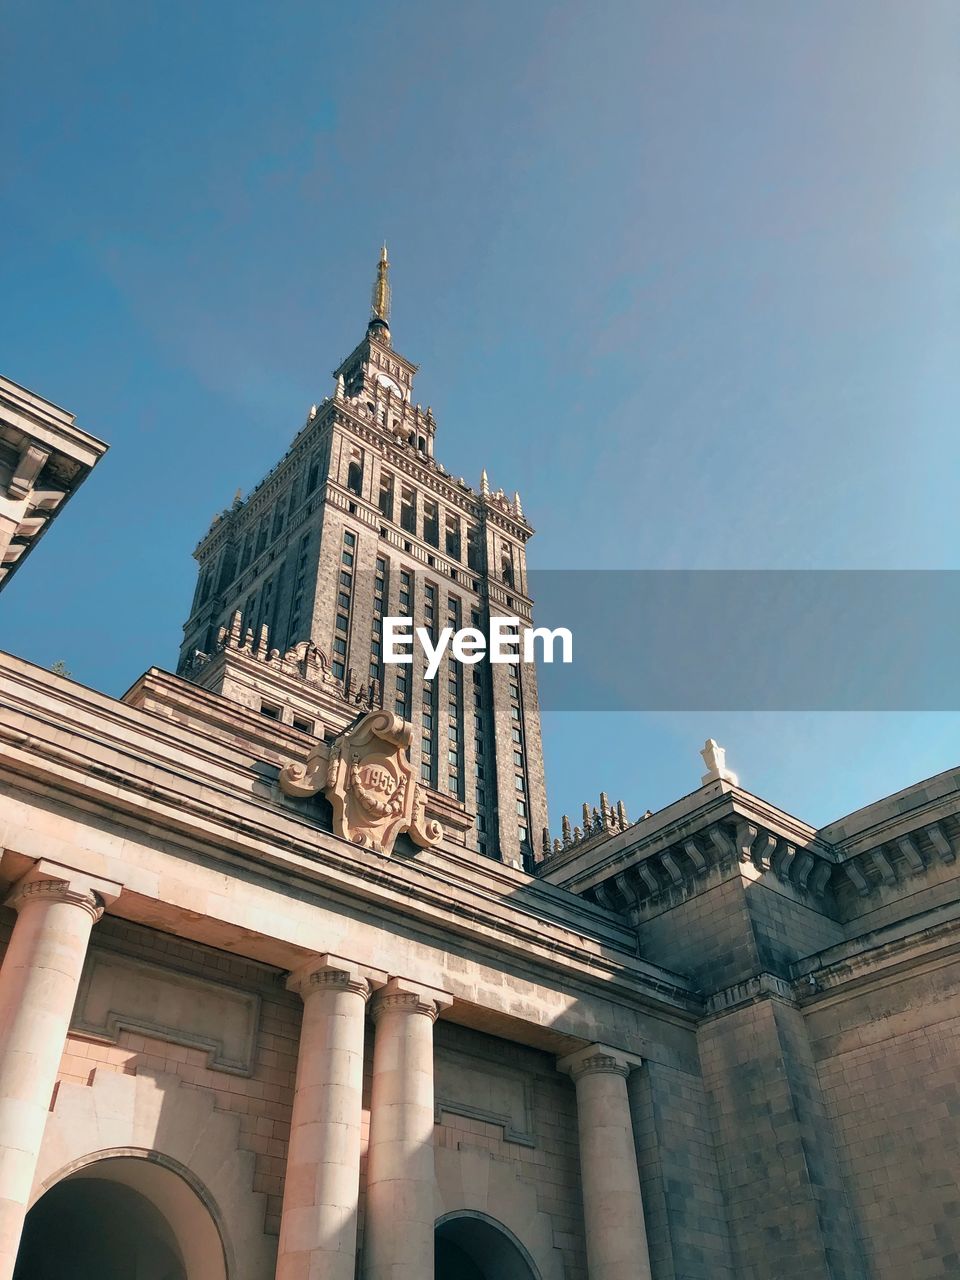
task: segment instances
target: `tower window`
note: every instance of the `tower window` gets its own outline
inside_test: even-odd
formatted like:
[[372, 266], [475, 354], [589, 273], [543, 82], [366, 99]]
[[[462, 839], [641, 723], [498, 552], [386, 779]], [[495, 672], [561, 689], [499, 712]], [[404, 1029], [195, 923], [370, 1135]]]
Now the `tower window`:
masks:
[[439, 547], [439, 512], [437, 503], [431, 500], [425, 499], [424, 504], [424, 540], [435, 547]]
[[470, 569], [477, 571], [481, 569], [480, 558], [480, 548], [478, 530], [476, 526], [468, 526], [466, 532], [467, 554], [467, 562]]
[[385, 471], [381, 473], [378, 504], [381, 512], [386, 519], [393, 520], [394, 500], [394, 476], [390, 473]]
[[461, 553], [460, 519], [453, 513], [448, 513], [446, 518], [445, 539], [446, 553], [455, 559], [459, 561]]
[[347, 488], [357, 496], [361, 496], [363, 476], [363, 454], [357, 447], [351, 447], [347, 476]]
[[402, 485], [401, 490], [401, 508], [400, 523], [402, 528], [408, 532], [415, 534], [417, 517], [416, 506], [416, 494], [412, 486]]

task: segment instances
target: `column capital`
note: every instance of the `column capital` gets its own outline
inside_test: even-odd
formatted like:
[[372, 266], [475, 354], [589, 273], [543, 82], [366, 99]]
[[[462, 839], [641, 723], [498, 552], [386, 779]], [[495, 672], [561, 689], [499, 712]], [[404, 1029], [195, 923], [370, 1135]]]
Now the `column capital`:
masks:
[[384, 986], [388, 976], [383, 972], [328, 953], [312, 957], [289, 974], [286, 984], [287, 989], [298, 992], [305, 1001], [316, 992], [344, 990], [358, 994], [367, 1000], [375, 989]]
[[602, 1044], [592, 1044], [556, 1060], [557, 1069], [565, 1074], [569, 1074], [575, 1083], [584, 1076], [595, 1074], [614, 1074], [626, 1078], [631, 1070], [642, 1065], [642, 1060], [639, 1056]]
[[452, 995], [442, 990], [400, 977], [391, 977], [384, 987], [377, 992], [372, 1007], [372, 1015], [375, 1022], [386, 1012], [397, 1012], [427, 1016], [431, 1022], [435, 1021], [442, 1009], [449, 1007], [453, 1001]]
[[86, 911], [96, 923], [101, 917], [105, 908], [119, 896], [123, 886], [116, 883], [42, 858], [14, 885], [4, 904], [19, 912], [28, 906], [37, 903], [66, 903]]

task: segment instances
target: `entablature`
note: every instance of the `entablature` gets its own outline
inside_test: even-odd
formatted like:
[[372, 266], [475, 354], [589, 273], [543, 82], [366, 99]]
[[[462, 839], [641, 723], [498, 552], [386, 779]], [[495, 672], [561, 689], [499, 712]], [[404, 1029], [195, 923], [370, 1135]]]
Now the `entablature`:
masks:
[[[276, 782], [257, 766], [258, 755], [137, 707], [121, 704], [3, 655], [0, 659], [0, 768], [7, 784], [6, 857], [28, 859], [47, 846], [69, 847], [76, 858], [87, 848], [101, 875], [122, 871], [124, 894], [115, 913], [189, 936], [290, 969], [317, 945], [307, 919], [314, 906], [384, 941], [407, 936], [441, 955], [474, 956], [504, 991], [503, 966], [549, 987], [571, 1014], [584, 998], [619, 1001], [691, 1026], [701, 1005], [698, 994], [686, 980], [636, 957], [635, 939], [624, 921], [553, 886], [541, 886], [527, 874], [452, 845], [391, 859], [334, 837], [292, 804], [278, 804]], [[33, 805], [45, 815], [38, 825]]]

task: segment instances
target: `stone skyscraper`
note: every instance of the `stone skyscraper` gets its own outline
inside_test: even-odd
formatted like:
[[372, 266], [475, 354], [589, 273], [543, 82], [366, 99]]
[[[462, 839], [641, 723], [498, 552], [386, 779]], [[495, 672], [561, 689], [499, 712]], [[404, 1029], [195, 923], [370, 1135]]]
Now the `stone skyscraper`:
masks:
[[[436, 420], [413, 399], [417, 367], [393, 348], [390, 327], [389, 265], [385, 246], [379, 263], [366, 335], [334, 372], [335, 392], [312, 411], [277, 467], [244, 499], [216, 518], [195, 552], [201, 571], [177, 670], [216, 692], [227, 692], [225, 664], [209, 661], [225, 643], [259, 658], [297, 653], [303, 675], [303, 646], [312, 645], [328, 691], [334, 683], [360, 705], [380, 705], [412, 725], [411, 757], [424, 787], [437, 794], [446, 826], [457, 826], [449, 805], [463, 807], [466, 845], [515, 865], [532, 865], [547, 818], [536, 675], [533, 665], [462, 664], [448, 657], [434, 681], [426, 681], [419, 656], [412, 667], [383, 663], [382, 618], [407, 615], [436, 634], [443, 626], [488, 628], [491, 615], [531, 620], [525, 546], [532, 533], [518, 500], [490, 490], [485, 472], [478, 492], [448, 473], [435, 457]], [[309, 731], [318, 715], [301, 680], [274, 692], [253, 675], [245, 683], [247, 702], [270, 716]], [[332, 708], [323, 706], [328, 727]]]

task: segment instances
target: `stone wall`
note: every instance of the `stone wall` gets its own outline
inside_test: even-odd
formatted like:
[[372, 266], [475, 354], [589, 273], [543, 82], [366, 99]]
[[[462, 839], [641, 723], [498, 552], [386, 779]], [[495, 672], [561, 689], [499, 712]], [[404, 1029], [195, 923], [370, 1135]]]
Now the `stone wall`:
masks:
[[700, 891], [682, 901], [669, 905], [665, 903], [662, 910], [643, 919], [638, 928], [640, 951], [644, 958], [678, 973], [688, 975], [699, 984], [707, 984], [712, 991], [730, 985], [758, 971], [757, 945], [750, 923], [740, 875], [735, 870], [723, 877], [716, 871], [710, 872]]
[[650, 910], [638, 924], [642, 955], [651, 961], [692, 978], [710, 993], [741, 981], [763, 970], [786, 978], [791, 962], [845, 940], [844, 927], [825, 913], [815, 901], [801, 901], [790, 887], [752, 880], [735, 867], [725, 873], [712, 869], [690, 896], [664, 903], [660, 910]]
[[765, 998], [706, 1021], [699, 1034], [704, 1083], [710, 1102], [735, 1267], [739, 1280], [766, 1280], [774, 1274], [781, 1280], [864, 1280], [860, 1247], [841, 1176], [836, 1146], [800, 1013], [778, 1000]]
[[846, 1183], [860, 1226], [872, 1280], [945, 1280], [960, 1273], [960, 965], [931, 966], [928, 972], [879, 985], [863, 997], [834, 1003], [810, 1016], [824, 1099], [837, 1138]]
[[557, 1252], [554, 1265], [561, 1262], [563, 1280], [587, 1280], [579, 1167], [576, 1098], [572, 1082], [556, 1070], [554, 1056], [446, 1022], [436, 1024], [436, 1093], [441, 1122], [434, 1128], [439, 1182], [460, 1180], [458, 1189], [448, 1194], [461, 1195], [464, 1203], [511, 1225], [508, 1215], [540, 1218], [515, 1233], [532, 1252], [540, 1234], [543, 1248]]
[[733, 1280], [725, 1211], [719, 1180], [713, 1134], [705, 1092], [699, 1077], [649, 1060], [628, 1078], [653, 1280]]
[[185, 1086], [211, 1091], [217, 1108], [239, 1116], [239, 1148], [255, 1153], [254, 1191], [266, 1194], [265, 1232], [277, 1236], [294, 1086], [301, 1011], [299, 998], [287, 993], [276, 970], [106, 916], [96, 928], [88, 960], [109, 948], [152, 965], [169, 966], [172, 976], [188, 975], [260, 995], [259, 1011], [249, 1076], [211, 1067], [208, 1050], [174, 1042], [162, 1035], [120, 1028], [113, 1044], [73, 1031], [68, 1036], [58, 1080], [89, 1085], [94, 1071], [112, 1071], [132, 1075], [142, 1068], [177, 1076]]

